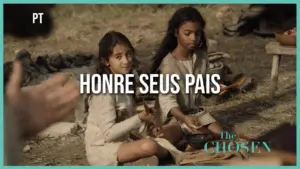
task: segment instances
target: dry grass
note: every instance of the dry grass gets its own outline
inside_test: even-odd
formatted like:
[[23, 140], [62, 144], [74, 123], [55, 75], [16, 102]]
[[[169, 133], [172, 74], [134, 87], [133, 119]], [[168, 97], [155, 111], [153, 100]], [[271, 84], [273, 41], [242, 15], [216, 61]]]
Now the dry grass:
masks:
[[[50, 54], [54, 52], [87, 51], [97, 51], [97, 44], [101, 37], [109, 30], [114, 30], [122, 32], [131, 40], [135, 47], [147, 47], [148, 45], [157, 44], [164, 34], [168, 20], [174, 11], [179, 7], [185, 5], [168, 5], [162, 8], [158, 8], [157, 5], [58, 5], [56, 9], [53, 12], [56, 27], [50, 37], [31, 40], [25, 40], [21, 41], [11, 37], [6, 36], [4, 40], [5, 54], [5, 61], [9, 60], [13, 57], [16, 50], [23, 48], [27, 48], [35, 55], [40, 55], [46, 53]], [[199, 9], [207, 21], [208, 23], [208, 37], [216, 37], [221, 29], [221, 24], [216, 19], [216, 14], [211, 12], [222, 6], [219, 5], [192, 5]], [[237, 7], [240, 5], [232, 5]]]
[[[237, 96], [223, 104], [209, 108], [214, 116], [226, 127], [236, 125], [240, 131], [250, 136], [258, 136], [271, 129], [285, 122], [291, 123], [295, 123], [296, 119], [296, 65], [295, 58], [291, 57], [282, 59], [279, 81], [278, 98], [273, 102], [268, 102], [266, 97], [269, 85], [269, 81], [271, 69], [271, 57], [265, 54], [264, 48], [265, 44], [273, 39], [264, 39], [250, 35], [243, 37], [233, 38], [223, 37], [220, 33], [221, 25], [217, 20], [215, 11], [223, 5], [196, 5], [206, 19], [208, 24], [207, 31], [208, 36], [218, 40], [218, 50], [229, 53], [232, 58], [227, 62], [235, 73], [242, 72], [246, 73], [258, 80], [258, 87], [255, 91], [242, 95]], [[145, 62], [149, 59], [162, 37], [164, 33], [168, 19], [177, 8], [183, 5], [168, 5], [160, 9], [156, 6], [142, 5], [60, 5], [52, 12], [55, 19], [56, 28], [50, 37], [23, 41], [15, 39], [11, 37], [5, 37], [4, 41], [5, 53], [5, 62], [13, 58], [15, 50], [26, 48], [35, 56], [45, 54], [50, 54], [60, 52], [72, 52], [76, 51], [93, 52], [97, 52], [97, 44], [101, 37], [109, 30], [115, 30], [123, 32], [133, 43], [139, 53], [139, 60]], [[37, 145], [34, 142], [32, 151], [23, 154], [23, 163], [29, 165], [82, 165], [87, 164], [85, 160], [83, 141], [81, 137], [71, 137], [65, 140], [46, 140]]]

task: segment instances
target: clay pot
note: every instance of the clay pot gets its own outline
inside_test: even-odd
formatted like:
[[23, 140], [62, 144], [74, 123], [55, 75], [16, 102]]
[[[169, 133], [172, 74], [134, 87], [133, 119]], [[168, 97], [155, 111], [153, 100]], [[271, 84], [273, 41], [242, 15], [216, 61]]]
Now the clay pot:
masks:
[[209, 75], [215, 74], [219, 74], [221, 78], [220, 80], [222, 83], [225, 73], [225, 71], [224, 66], [222, 62], [220, 62], [216, 64], [214, 63], [212, 63], [210, 68], [207, 70], [207, 74], [211, 74]]

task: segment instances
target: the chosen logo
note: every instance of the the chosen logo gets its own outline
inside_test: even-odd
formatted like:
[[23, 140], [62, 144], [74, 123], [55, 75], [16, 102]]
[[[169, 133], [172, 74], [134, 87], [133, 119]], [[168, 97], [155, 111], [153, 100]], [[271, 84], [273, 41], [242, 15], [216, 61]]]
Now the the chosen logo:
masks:
[[[236, 141], [236, 139], [237, 135], [234, 133], [226, 132], [222, 132], [221, 135], [221, 140], [219, 141], [210, 141], [205, 143], [204, 146], [204, 150], [208, 152], [209, 151], [213, 153], [219, 153], [234, 152], [232, 151], [238, 152], [242, 149], [244, 149], [248, 152], [253, 153], [260, 153], [260, 151], [259, 147], [264, 147], [268, 152], [272, 152], [271, 151], [269, 144], [265, 141], [249, 141], [251, 142], [245, 141]], [[207, 148], [211, 146], [216, 148], [213, 149], [213, 150]]]

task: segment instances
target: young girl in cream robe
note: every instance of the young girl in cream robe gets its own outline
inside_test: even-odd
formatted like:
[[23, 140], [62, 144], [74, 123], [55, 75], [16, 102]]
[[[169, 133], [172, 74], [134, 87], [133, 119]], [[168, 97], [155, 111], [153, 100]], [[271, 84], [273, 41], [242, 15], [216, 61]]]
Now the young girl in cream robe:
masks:
[[[168, 154], [167, 150], [158, 145], [153, 139], [143, 139], [136, 141], [131, 141], [129, 138], [129, 133], [133, 130], [137, 130], [142, 127], [145, 123], [152, 123], [155, 117], [151, 114], [144, 112], [136, 113], [133, 95], [125, 94], [102, 94], [92, 95], [89, 100], [89, 106], [87, 122], [87, 126], [85, 134], [85, 141], [87, 158], [90, 165], [119, 165], [123, 163], [135, 161], [142, 158], [153, 156], [162, 157]], [[99, 56], [97, 62], [97, 73], [101, 74], [105, 73], [120, 74], [126, 74], [131, 73], [134, 59], [134, 49], [128, 39], [121, 33], [112, 31], [107, 33], [101, 40], [99, 44]]]

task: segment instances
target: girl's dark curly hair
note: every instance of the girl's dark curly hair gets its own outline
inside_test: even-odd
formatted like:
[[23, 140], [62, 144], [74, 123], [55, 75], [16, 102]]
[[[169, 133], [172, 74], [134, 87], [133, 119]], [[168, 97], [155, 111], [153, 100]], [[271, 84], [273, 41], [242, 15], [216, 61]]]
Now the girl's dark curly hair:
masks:
[[135, 50], [130, 41], [125, 35], [119, 32], [113, 31], [109, 31], [102, 37], [98, 45], [98, 56], [96, 59], [95, 66], [96, 64], [96, 73], [100, 74], [107, 74], [111, 73], [107, 66], [105, 65], [105, 61], [108, 61], [109, 57], [112, 55], [113, 49], [116, 45], [120, 44], [127, 45], [133, 52], [133, 68], [137, 66], [137, 61], [135, 57]]
[[[138, 64], [136, 59], [135, 56], [135, 50], [130, 41], [125, 35], [119, 32], [113, 31], [109, 31], [102, 37], [98, 45], [99, 49], [98, 50], [98, 57], [95, 58], [95, 73], [99, 74], [100, 76], [104, 74], [108, 74], [112, 73], [110, 69], [105, 65], [105, 61], [108, 61], [113, 52], [113, 49], [116, 45], [121, 44], [126, 45], [132, 50], [133, 54], [133, 64], [132, 69], [130, 73], [132, 73], [134, 69]], [[136, 83], [135, 78], [133, 78], [129, 80], [133, 82], [133, 89], [135, 90], [136, 87]], [[134, 96], [135, 98], [135, 93]]]
[[174, 50], [177, 46], [177, 39], [175, 36], [176, 30], [177, 32], [180, 27], [180, 26], [186, 22], [193, 21], [191, 22], [196, 22], [200, 23], [201, 27], [201, 37], [200, 41], [201, 45], [199, 43], [199, 49], [207, 50], [206, 38], [204, 33], [205, 23], [204, 19], [203, 18], [198, 10], [192, 7], [185, 7], [178, 9], [173, 15], [169, 21], [168, 26], [167, 32], [165, 36], [162, 41], [161, 45], [159, 49], [155, 55], [151, 70], [151, 74], [157, 72], [160, 65], [164, 57], [170, 52]]

